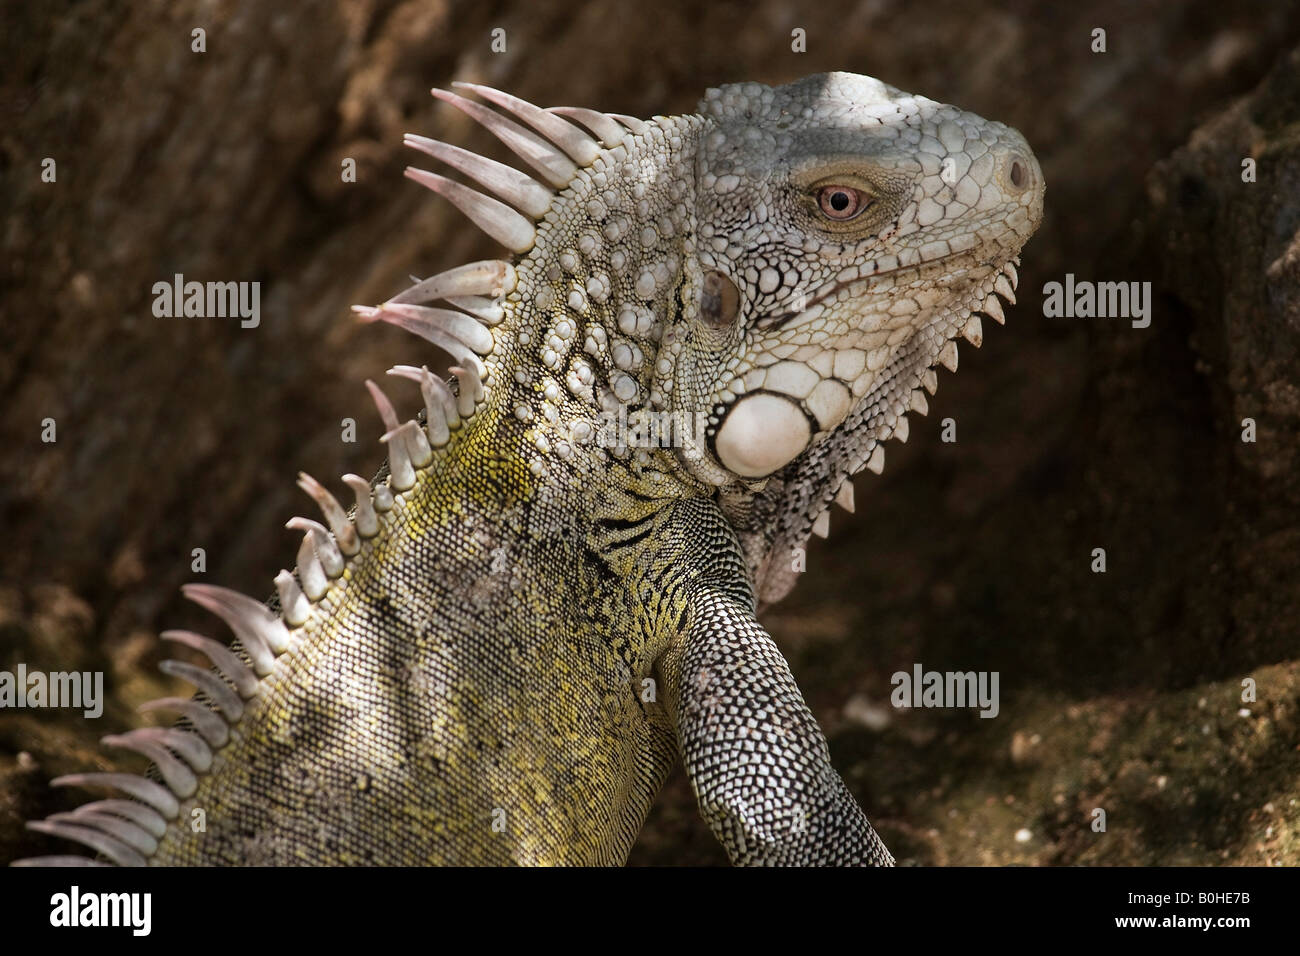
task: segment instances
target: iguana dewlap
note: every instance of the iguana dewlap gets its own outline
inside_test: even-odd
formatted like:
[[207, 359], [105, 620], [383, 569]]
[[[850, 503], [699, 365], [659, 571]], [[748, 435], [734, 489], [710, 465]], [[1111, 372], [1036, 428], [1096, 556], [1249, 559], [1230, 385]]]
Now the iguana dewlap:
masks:
[[852, 508], [852, 475], [883, 468], [885, 438], [907, 439], [909, 410], [924, 414], [936, 364], [956, 369], [956, 336], [981, 344], [981, 313], [1003, 321], [999, 296], [1013, 302], [1018, 252], [1042, 219], [1044, 182], [1033, 153], [1014, 129], [856, 75], [835, 72], [774, 88], [742, 83], [708, 91], [696, 114], [645, 120], [572, 108], [540, 109], [494, 89], [465, 85], [479, 100], [433, 91], [495, 133], [531, 170], [527, 173], [422, 136], [406, 140], [478, 186], [415, 169], [407, 175], [446, 197], [513, 254], [435, 275], [361, 315], [402, 326], [453, 356], [451, 381], [430, 373], [425, 352], [389, 373], [417, 383], [425, 411], [403, 422], [380, 388], [367, 382], [386, 425], [387, 465], [373, 482], [345, 475], [351, 510], [307, 475], [299, 480], [324, 517], [290, 521], [303, 535], [295, 572], [280, 571], [270, 604], [202, 583], [184, 590], [230, 625], [236, 648], [187, 631], [162, 635], [205, 656], [204, 667], [169, 660], [163, 670], [196, 684], [199, 696], [149, 704], [182, 720], [105, 739], [151, 760], [149, 774], [75, 774], [54, 783], [120, 790], [120, 794], [28, 826], [79, 842], [115, 864], [245, 864], [618, 863], [625, 860], [658, 790], [680, 758], [708, 823], [736, 864], [892, 863], [892, 859], [830, 762], [825, 740], [755, 606], [788, 592], [809, 533], [824, 533], [832, 500]]

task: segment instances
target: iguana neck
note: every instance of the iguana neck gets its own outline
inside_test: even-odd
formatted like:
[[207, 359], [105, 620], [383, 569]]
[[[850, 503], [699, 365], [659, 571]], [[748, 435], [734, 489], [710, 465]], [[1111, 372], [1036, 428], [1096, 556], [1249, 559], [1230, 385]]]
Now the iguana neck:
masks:
[[664, 333], [700, 285], [696, 259], [691, 168], [700, 122], [695, 116], [649, 122], [634, 151], [619, 145], [582, 170], [556, 198], [538, 224], [535, 248], [515, 265], [517, 285], [505, 299], [503, 320], [493, 329], [494, 348], [485, 360], [493, 392], [492, 411], [502, 418], [496, 427], [515, 433], [531, 474], [540, 478], [556, 471], [602, 475], [602, 482], [621, 481], [640, 494], [661, 496], [710, 491], [683, 467], [683, 458], [699, 452], [703, 426], [695, 414], [681, 412], [674, 400], [675, 377], [673, 332]]

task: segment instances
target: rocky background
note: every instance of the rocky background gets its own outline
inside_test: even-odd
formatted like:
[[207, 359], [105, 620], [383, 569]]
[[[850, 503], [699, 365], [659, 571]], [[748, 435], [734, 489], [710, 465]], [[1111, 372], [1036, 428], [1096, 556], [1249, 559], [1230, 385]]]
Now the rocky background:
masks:
[[[401, 178], [406, 130], [495, 151], [490, 138], [427, 94], [457, 78], [501, 87], [543, 105], [571, 104], [642, 115], [690, 111], [706, 86], [750, 78], [774, 84], [831, 68], [860, 72], [1017, 126], [1034, 146], [1048, 182], [1046, 223], [1025, 250], [1019, 305], [947, 376], [906, 446], [891, 445], [885, 476], [859, 478], [857, 515], [834, 514], [831, 540], [814, 544], [801, 586], [765, 617], [830, 739], [833, 758], [901, 862], [925, 864], [1300, 864], [1300, 148], [1300, 10], [1279, 2], [904, 2], [521, 3], [352, 0], [287, 4], [4, 0], [0, 48], [0, 529], [0, 667], [105, 670], [109, 703], [100, 721], [65, 711], [16, 711], [0, 716], [0, 861], [63, 846], [22, 830], [21, 820], [80, 803], [83, 795], [46, 786], [57, 773], [117, 767], [94, 741], [135, 724], [134, 705], [176, 690], [157, 670], [160, 628], [213, 626], [178, 595], [195, 547], [207, 549], [209, 580], [261, 596], [296, 545], [282, 523], [309, 506], [293, 475], [371, 474], [381, 460], [380, 424], [360, 384], [420, 348], [400, 330], [356, 325], [347, 306], [380, 299], [418, 275], [498, 253], [448, 205]], [[928, 669], [999, 671], [1000, 716], [890, 707], [890, 675], [920, 662]], [[262, 281], [262, 323], [154, 318], [150, 286], [179, 272], [192, 279]], [[1044, 318], [1041, 287], [1069, 272], [1084, 280], [1153, 282], [1153, 322], [1144, 330], [1123, 320]], [[666, 789], [632, 857], [638, 864], [723, 863], [680, 773]], [[338, 421], [355, 416], [367, 441], [340, 444]], [[344, 157], [358, 160], [358, 182], [339, 181]], [[952, 417], [958, 441], [940, 442], [939, 421]], [[44, 418], [57, 420], [57, 443], [40, 441]], [[507, 52], [491, 53], [490, 32], [505, 29]], [[56, 159], [57, 183], [41, 182], [44, 158]], [[806, 30], [807, 52], [791, 52], [793, 29]], [[191, 52], [194, 28], [206, 29], [206, 53]], [[1241, 181], [1245, 157], [1256, 159], [1257, 182]], [[1242, 442], [1242, 419], [1255, 419], [1257, 441]], [[1097, 547], [1107, 550], [1106, 573], [1090, 570]], [[1092, 52], [1094, 28], [1106, 30], [1106, 53]], [[1093, 831], [1094, 808], [1106, 810], [1106, 832]]]

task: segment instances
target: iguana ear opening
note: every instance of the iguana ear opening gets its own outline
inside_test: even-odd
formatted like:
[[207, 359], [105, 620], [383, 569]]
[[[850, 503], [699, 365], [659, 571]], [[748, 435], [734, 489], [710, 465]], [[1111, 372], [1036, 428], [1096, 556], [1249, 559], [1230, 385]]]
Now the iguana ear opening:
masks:
[[701, 322], [712, 329], [726, 329], [734, 324], [739, 314], [740, 304], [739, 291], [734, 282], [725, 274], [716, 270], [705, 273], [699, 307], [699, 317]]

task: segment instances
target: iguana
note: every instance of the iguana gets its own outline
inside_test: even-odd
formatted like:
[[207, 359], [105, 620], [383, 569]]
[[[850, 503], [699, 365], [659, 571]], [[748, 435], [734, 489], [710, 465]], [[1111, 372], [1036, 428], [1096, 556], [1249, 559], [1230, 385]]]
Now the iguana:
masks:
[[[924, 414], [938, 364], [956, 370], [956, 336], [981, 344], [980, 312], [1003, 322], [999, 296], [1013, 302], [1019, 251], [1042, 219], [1044, 180], [1032, 152], [1016, 130], [861, 76], [834, 72], [775, 87], [745, 82], [708, 91], [696, 114], [643, 120], [577, 108], [542, 109], [494, 89], [467, 84], [433, 94], [477, 120], [531, 167], [532, 174], [414, 134], [406, 142], [480, 185], [483, 191], [421, 169], [406, 174], [446, 198], [514, 255], [448, 270], [359, 315], [399, 325], [452, 355], [451, 380], [410, 364], [389, 371], [418, 384], [425, 409], [404, 423], [375, 383], [367, 384], [386, 426], [387, 462], [373, 481], [343, 476], [356, 501], [349, 511], [314, 478], [299, 477], [325, 519], [289, 521], [303, 535], [295, 572], [280, 571], [269, 603], [206, 584], [187, 584], [185, 595], [223, 619], [237, 639], [233, 647], [185, 630], [161, 635], [204, 655], [208, 666], [168, 660], [161, 669], [198, 686], [198, 695], [144, 705], [180, 715], [179, 723], [104, 738], [153, 762], [146, 774], [78, 773], [53, 782], [122, 792], [28, 826], [81, 843], [115, 864], [612, 864], [624, 861], [667, 774], [681, 758], [705, 819], [735, 864], [889, 864], [894, 861], [830, 762], [825, 739], [756, 610], [788, 592], [810, 532], [825, 535], [832, 500], [852, 509], [853, 475], [883, 469], [884, 439], [907, 440], [909, 410]], [[44, 857], [24, 863], [90, 862], [82, 857]]]

